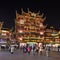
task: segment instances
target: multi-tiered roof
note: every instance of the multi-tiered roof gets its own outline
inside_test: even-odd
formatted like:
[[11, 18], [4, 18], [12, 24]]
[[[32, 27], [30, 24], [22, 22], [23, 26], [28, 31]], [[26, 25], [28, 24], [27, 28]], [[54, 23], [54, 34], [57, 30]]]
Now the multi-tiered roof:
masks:
[[24, 12], [22, 8], [22, 13], [20, 14], [19, 15], [16, 11], [16, 16], [15, 25], [16, 33], [16, 37], [19, 37], [17, 38], [20, 42], [20, 40], [26, 40], [26, 38], [28, 42], [28, 40], [31, 41], [35, 40], [33, 41], [40, 40], [41, 37], [44, 37], [44, 31], [46, 27], [46, 26], [43, 25], [43, 23], [46, 18], [47, 17], [43, 17], [44, 14], [42, 13], [43, 14], [39, 14], [39, 12], [37, 13], [29, 11], [29, 10], [28, 8], [28, 12]]

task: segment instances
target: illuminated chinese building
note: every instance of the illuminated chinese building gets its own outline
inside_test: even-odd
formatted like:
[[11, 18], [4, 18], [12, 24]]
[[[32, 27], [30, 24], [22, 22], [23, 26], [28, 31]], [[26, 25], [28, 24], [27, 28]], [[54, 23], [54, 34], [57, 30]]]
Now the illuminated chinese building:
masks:
[[11, 31], [10, 33], [9, 29], [5, 28], [3, 28], [3, 22], [0, 22], [0, 38], [5, 39], [9, 38], [10, 40], [11, 36]]
[[60, 43], [60, 37], [59, 30], [53, 29], [51, 28], [47, 29], [46, 27], [45, 34], [45, 42], [48, 43]]
[[44, 34], [46, 26], [45, 27], [43, 23], [46, 18], [47, 17], [43, 17], [43, 12], [41, 15], [39, 12], [37, 13], [29, 11], [29, 8], [27, 12], [24, 12], [22, 8], [22, 13], [21, 14], [17, 13], [17, 10], [16, 13], [15, 26], [16, 39], [20, 42], [42, 42], [44, 39]]

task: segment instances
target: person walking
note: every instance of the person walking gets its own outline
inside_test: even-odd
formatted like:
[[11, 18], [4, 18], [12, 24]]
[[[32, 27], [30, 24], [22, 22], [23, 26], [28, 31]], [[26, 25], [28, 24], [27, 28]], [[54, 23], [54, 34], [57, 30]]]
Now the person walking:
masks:
[[45, 48], [46, 50], [46, 56], [49, 56], [49, 52], [50, 48], [47, 44]]
[[31, 51], [30, 47], [28, 45], [27, 50], [29, 55], [30, 55], [30, 51]]
[[14, 46], [12, 44], [10, 47], [11, 50], [10, 51], [12, 55], [14, 52]]
[[42, 54], [43, 49], [41, 45], [39, 48], [39, 54], [42, 55]]

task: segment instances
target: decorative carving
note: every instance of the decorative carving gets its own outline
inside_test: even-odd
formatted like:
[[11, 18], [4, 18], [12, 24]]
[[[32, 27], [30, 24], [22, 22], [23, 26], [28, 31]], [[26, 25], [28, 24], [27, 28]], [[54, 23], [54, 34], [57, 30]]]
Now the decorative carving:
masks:
[[[29, 8], [28, 8], [28, 12], [24, 12], [23, 9], [20, 10], [22, 11], [22, 14], [19, 15], [18, 18], [20, 18], [20, 19], [17, 19], [16, 22], [20, 21], [20, 23], [23, 23], [18, 26], [22, 27], [22, 25], [24, 26], [24, 29], [22, 29], [23, 30], [23, 33], [20, 33], [20, 35], [24, 37], [24, 36], [28, 36], [30, 38], [30, 37], [34, 37], [34, 38], [39, 36], [41, 37], [40, 35], [41, 30], [43, 30], [42, 33], [43, 33], [46, 26], [43, 25], [44, 20], [46, 19], [46, 17], [43, 17], [44, 14], [43, 13], [40, 15], [40, 11], [38, 13], [32, 12], [29, 10]], [[17, 27], [17, 25], [18, 23], [16, 25], [17, 29], [15, 30], [20, 29], [21, 30], [20, 28]], [[38, 40], [38, 38], [35, 39]], [[23, 19], [21, 20], [21, 18]], [[24, 21], [24, 23], [23, 22]], [[21, 21], [20, 20], [21, 20]], [[18, 33], [19, 33], [19, 32]], [[44, 35], [44, 34], [43, 34]], [[19, 35], [18, 35], [19, 36]], [[35, 36], [35, 37], [34, 36]]]

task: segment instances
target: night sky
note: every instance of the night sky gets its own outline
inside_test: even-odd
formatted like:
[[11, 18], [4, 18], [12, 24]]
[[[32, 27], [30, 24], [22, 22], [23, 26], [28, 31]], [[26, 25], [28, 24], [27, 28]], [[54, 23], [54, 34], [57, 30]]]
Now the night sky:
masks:
[[45, 19], [44, 24], [47, 24], [49, 26], [53, 26], [58, 29], [60, 28], [60, 2], [55, 0], [56, 1], [53, 1], [49, 0], [51, 1], [43, 0], [45, 1], [41, 0], [12, 0], [14, 1], [9, 0], [5, 1], [7, 0], [0, 0], [0, 21], [4, 21], [4, 25], [2, 26], [5, 28], [12, 28], [14, 26], [15, 14], [15, 13], [17, 9], [18, 13], [21, 13], [21, 8], [25, 9], [23, 10], [27, 12], [27, 8], [28, 8], [33, 12], [38, 12], [40, 9], [40, 14], [44, 13], [44, 16], [46, 16], [46, 21]]

